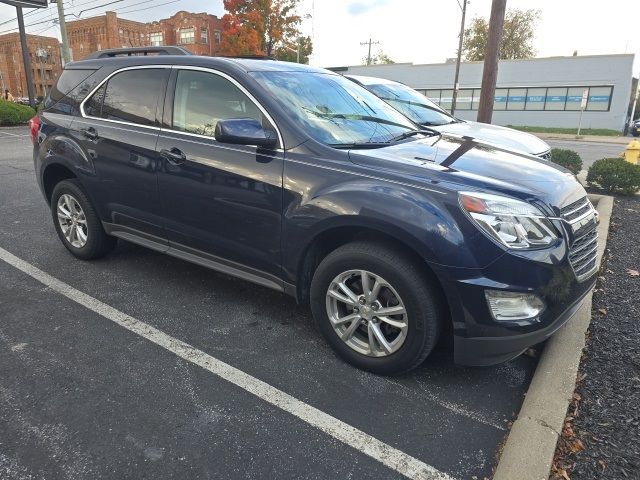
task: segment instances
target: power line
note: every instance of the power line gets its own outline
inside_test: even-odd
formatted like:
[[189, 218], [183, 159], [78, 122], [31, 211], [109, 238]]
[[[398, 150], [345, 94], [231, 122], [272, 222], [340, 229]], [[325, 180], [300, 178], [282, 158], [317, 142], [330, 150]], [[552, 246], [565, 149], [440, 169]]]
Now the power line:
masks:
[[[139, 9], [124, 11], [118, 12], [124, 14], [147, 10], [161, 6], [170, 4], [175, 3], [176, 3], [181, 0], [173, 0], [166, 2], [151, 6], [152, 7], [147, 7]], [[123, 8], [127, 8], [132, 7], [130, 6], [128, 7], [121, 7]], [[143, 3], [148, 3], [146, 2], [140, 2]]]

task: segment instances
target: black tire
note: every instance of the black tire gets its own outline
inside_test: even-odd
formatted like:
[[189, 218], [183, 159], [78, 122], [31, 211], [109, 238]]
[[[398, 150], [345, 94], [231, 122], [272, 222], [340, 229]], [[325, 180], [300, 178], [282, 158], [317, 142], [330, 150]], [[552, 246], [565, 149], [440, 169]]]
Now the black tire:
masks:
[[[378, 374], [388, 375], [401, 373], [413, 369], [423, 362], [437, 343], [442, 324], [445, 320], [441, 301], [438, 297], [432, 280], [420, 268], [398, 249], [384, 243], [358, 241], [341, 246], [324, 258], [314, 273], [310, 291], [310, 303], [316, 325], [327, 341], [340, 357], [359, 368]], [[344, 271], [365, 269], [382, 277], [398, 292], [405, 306], [408, 320], [406, 338], [397, 351], [382, 357], [372, 357], [354, 350], [341, 339], [333, 328], [327, 312], [326, 299], [327, 292], [333, 280]]]
[[[90, 260], [99, 258], [105, 255], [115, 247], [116, 243], [116, 239], [106, 234], [102, 226], [100, 219], [80, 183], [74, 179], [67, 179], [58, 183], [54, 188], [51, 199], [51, 211], [54, 224], [57, 233], [64, 246], [76, 257], [83, 260]], [[65, 194], [70, 195], [76, 200], [82, 209], [86, 218], [87, 236], [86, 242], [82, 247], [78, 247], [71, 244], [64, 234], [58, 218], [57, 211], [58, 200]]]

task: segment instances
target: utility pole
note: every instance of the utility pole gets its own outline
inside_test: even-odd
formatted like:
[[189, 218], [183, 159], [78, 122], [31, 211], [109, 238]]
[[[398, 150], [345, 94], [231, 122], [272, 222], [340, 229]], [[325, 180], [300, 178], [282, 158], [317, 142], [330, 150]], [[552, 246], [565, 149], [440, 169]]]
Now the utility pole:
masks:
[[24, 22], [22, 7], [17, 6], [16, 9], [19, 31], [23, 61], [23, 67], [24, 65], [26, 83], [30, 106], [35, 109], [35, 102], [33, 86], [33, 82], [30, 58], [27, 43]]
[[368, 42], [362, 42], [359, 44], [363, 46], [368, 45], [367, 65], [370, 65], [371, 63], [371, 46], [374, 45], [381, 43], [377, 41], [373, 42], [371, 38], [369, 38]]
[[60, 29], [62, 44], [62, 51], [64, 63], [65, 65], [71, 61], [71, 58], [68, 43], [67, 31], [66, 26], [64, 9], [63, 0], [57, 0], [56, 2], [58, 13], [58, 17]]
[[456, 106], [457, 99], [459, 88], [459, 76], [461, 60], [463, 42], [465, 29], [465, 23], [468, 0], [463, 0], [462, 11], [462, 16], [460, 32], [459, 37], [459, 43], [457, 56], [455, 73], [454, 80], [454, 86], [452, 98], [451, 110], [451, 114], [454, 115]]
[[487, 45], [485, 55], [481, 88], [481, 95], [477, 119], [478, 122], [487, 123], [491, 123], [495, 96], [495, 89], [497, 80], [500, 46], [503, 30], [506, 7], [506, 0], [492, 0], [492, 4]]

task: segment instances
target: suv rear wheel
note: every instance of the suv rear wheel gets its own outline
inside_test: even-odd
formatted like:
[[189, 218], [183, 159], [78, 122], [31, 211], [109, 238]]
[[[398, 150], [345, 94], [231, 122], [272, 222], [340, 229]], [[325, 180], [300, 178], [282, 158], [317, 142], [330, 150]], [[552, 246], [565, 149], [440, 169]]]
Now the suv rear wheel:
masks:
[[53, 191], [51, 201], [51, 208], [54, 225], [59, 237], [66, 248], [75, 256], [81, 259], [88, 260], [98, 258], [104, 255], [114, 248], [116, 239], [107, 235], [104, 231], [97, 213], [77, 180], [69, 179], [57, 184]]
[[409, 370], [421, 364], [436, 344], [443, 319], [441, 305], [427, 276], [403, 254], [392, 247], [370, 242], [355, 242], [343, 246], [328, 255], [319, 265], [314, 275], [311, 286], [311, 306], [316, 324], [330, 345], [342, 358], [360, 368], [379, 374], [392, 374]]

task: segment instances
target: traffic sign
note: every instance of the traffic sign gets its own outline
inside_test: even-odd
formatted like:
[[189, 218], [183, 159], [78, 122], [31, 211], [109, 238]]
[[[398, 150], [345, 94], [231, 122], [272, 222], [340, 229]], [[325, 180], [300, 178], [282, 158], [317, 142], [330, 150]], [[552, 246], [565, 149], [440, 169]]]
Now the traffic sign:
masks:
[[0, 3], [8, 4], [16, 7], [29, 8], [46, 8], [48, 5], [48, 0], [0, 0]]
[[589, 89], [585, 88], [583, 91], [582, 97], [581, 100], [581, 109], [585, 109], [587, 105]]

